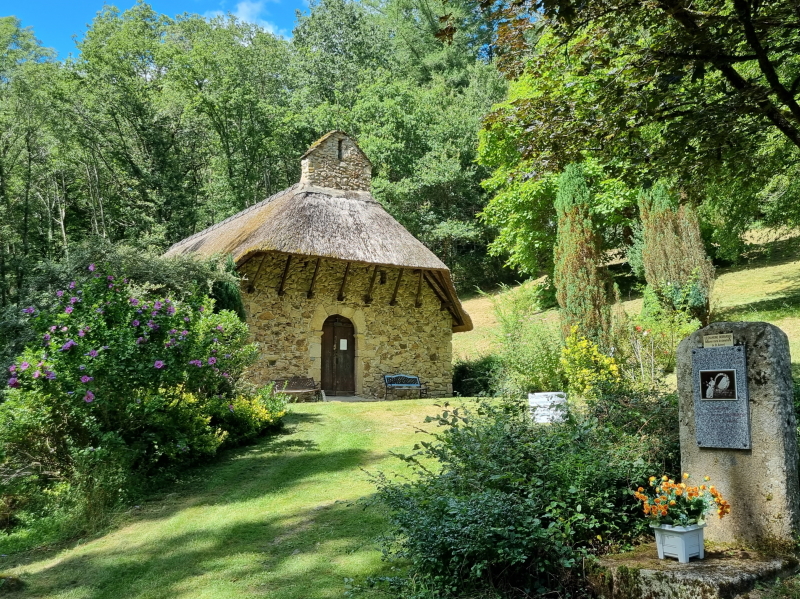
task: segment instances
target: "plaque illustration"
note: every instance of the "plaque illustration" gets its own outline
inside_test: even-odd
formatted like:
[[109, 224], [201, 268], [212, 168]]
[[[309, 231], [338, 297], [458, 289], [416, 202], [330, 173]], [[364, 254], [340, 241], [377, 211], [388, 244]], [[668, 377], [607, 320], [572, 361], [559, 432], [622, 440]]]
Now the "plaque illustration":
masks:
[[702, 399], [707, 400], [734, 400], [738, 399], [736, 387], [736, 370], [699, 370]]

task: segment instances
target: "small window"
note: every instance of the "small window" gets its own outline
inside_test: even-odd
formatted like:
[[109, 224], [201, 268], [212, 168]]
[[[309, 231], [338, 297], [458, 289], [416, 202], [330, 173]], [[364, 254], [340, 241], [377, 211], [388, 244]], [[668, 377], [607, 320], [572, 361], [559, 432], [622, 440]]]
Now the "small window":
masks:
[[338, 141], [338, 158], [340, 161], [343, 160], [343, 140], [341, 139], [339, 140]]

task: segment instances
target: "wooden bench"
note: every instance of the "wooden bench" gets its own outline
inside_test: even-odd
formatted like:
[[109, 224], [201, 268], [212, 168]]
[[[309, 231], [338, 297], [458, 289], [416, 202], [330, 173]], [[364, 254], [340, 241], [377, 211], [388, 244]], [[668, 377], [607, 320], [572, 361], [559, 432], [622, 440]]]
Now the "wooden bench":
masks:
[[419, 396], [420, 398], [428, 396], [428, 391], [426, 386], [421, 382], [419, 377], [417, 376], [401, 374], [396, 374], [394, 375], [383, 375], [386, 391], [385, 397], [388, 398], [389, 392], [391, 390], [401, 390], [414, 389], [419, 390]]
[[273, 381], [274, 385], [273, 392], [286, 394], [291, 396], [298, 397], [304, 394], [313, 394], [316, 401], [324, 401], [325, 397], [324, 392], [321, 388], [320, 383], [315, 383], [314, 378], [294, 376], [288, 379], [278, 379]]

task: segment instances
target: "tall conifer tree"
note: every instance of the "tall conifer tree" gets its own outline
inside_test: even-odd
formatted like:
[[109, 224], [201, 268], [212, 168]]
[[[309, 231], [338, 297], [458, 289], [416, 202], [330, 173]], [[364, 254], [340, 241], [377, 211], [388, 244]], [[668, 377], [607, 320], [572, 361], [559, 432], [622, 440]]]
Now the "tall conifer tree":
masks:
[[710, 298], [714, 280], [714, 268], [705, 250], [702, 240], [696, 210], [689, 204], [679, 204], [678, 198], [662, 183], [658, 183], [651, 191], [642, 192], [639, 202], [643, 231], [642, 259], [646, 281], [664, 306], [669, 309], [687, 309], [704, 324], [708, 322], [710, 307]]
[[600, 269], [602, 254], [599, 235], [595, 232], [590, 214], [591, 196], [581, 165], [571, 163], [560, 177], [555, 205], [558, 221], [557, 239], [554, 258], [555, 262], [554, 279], [564, 332], [568, 334], [573, 326], [578, 326], [580, 332], [603, 346], [610, 324], [610, 314], [606, 281]]

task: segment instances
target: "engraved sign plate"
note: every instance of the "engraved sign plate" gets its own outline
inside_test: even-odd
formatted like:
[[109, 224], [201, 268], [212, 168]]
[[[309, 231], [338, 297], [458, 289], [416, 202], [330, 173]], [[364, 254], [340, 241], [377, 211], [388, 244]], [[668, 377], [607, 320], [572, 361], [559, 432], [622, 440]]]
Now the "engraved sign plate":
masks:
[[704, 348], [715, 347], [733, 346], [733, 336], [732, 332], [727, 334], [716, 334], [703, 336], [703, 344]]
[[747, 449], [751, 448], [749, 404], [747, 388], [746, 352], [745, 346], [731, 346], [707, 347], [692, 350], [693, 385], [696, 438], [699, 447], [738, 449]]

